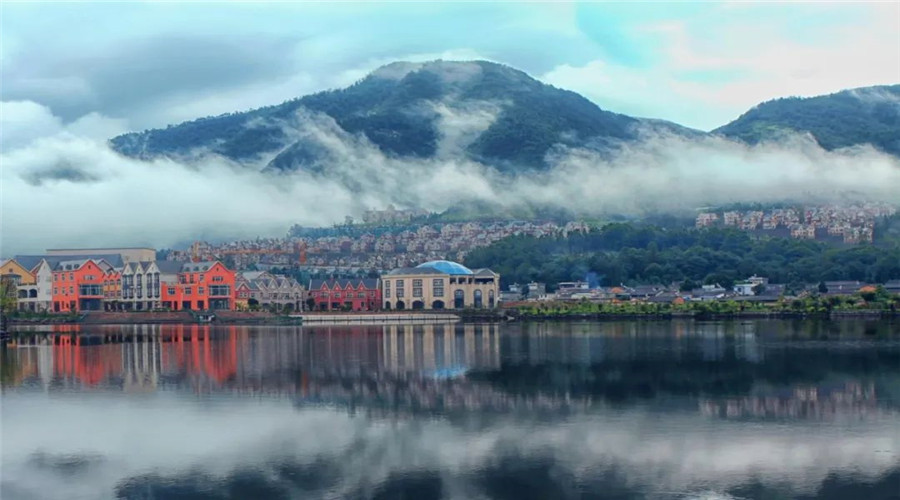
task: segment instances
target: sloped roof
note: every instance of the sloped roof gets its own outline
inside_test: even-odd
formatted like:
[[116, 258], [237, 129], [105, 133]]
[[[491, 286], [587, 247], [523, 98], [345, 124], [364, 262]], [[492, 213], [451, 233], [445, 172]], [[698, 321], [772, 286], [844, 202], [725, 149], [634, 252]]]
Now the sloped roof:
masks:
[[192, 262], [183, 264], [181, 270], [183, 272], [203, 272], [207, 271], [213, 267], [218, 261], [204, 261], [202, 262]]
[[347, 285], [350, 284], [355, 290], [361, 282], [364, 288], [369, 289], [378, 289], [378, 279], [330, 279], [326, 280], [318, 279], [312, 279], [310, 282], [310, 290], [317, 290], [321, 289], [323, 284], [327, 284], [329, 289], [334, 289], [336, 284], [340, 285], [341, 289], [347, 289]]
[[45, 259], [51, 267], [55, 269], [58, 263], [64, 261], [82, 261], [90, 259], [96, 261], [103, 260], [115, 268], [120, 268], [125, 265], [120, 254], [98, 254], [96, 255], [19, 255], [15, 256], [15, 260], [28, 269], [32, 269], [39, 263], [41, 259]]

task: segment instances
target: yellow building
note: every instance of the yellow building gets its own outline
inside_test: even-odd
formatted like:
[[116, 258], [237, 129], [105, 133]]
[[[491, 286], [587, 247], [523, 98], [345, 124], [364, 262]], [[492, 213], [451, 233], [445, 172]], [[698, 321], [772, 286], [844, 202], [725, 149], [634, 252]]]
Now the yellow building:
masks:
[[455, 262], [439, 260], [427, 262], [412, 268], [397, 268], [382, 277], [382, 298], [384, 310], [492, 308], [496, 306], [499, 295], [499, 275], [488, 269], [471, 270]]
[[11, 278], [18, 276], [16, 284], [31, 285], [35, 284], [35, 276], [27, 269], [20, 264], [14, 259], [7, 259], [0, 267], [0, 275]]

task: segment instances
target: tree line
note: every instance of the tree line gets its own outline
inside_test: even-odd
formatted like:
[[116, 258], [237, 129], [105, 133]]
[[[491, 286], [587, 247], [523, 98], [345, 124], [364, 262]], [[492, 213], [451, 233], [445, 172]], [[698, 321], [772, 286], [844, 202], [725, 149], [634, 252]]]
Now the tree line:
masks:
[[627, 223], [613, 223], [585, 234], [572, 234], [567, 237], [548, 237], [514, 236], [474, 250], [466, 256], [465, 263], [472, 268], [488, 267], [501, 274], [502, 285], [535, 281], [553, 284], [563, 281], [582, 280], [590, 273], [597, 273], [602, 285], [669, 283], [689, 281], [708, 284], [716, 283], [728, 287], [737, 281], [753, 275], [768, 277], [771, 282], [798, 286], [836, 280], [856, 280], [879, 284], [900, 277], [900, 245], [895, 242], [886, 246], [863, 245], [850, 247], [830, 245], [822, 242], [753, 235], [733, 228], [679, 229]]

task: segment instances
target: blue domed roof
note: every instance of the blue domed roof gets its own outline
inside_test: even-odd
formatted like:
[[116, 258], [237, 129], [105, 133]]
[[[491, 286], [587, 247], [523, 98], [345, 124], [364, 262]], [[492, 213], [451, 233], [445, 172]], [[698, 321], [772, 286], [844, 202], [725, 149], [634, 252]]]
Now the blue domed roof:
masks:
[[444, 260], [437, 260], [433, 261], [429, 261], [415, 267], [420, 268], [432, 268], [440, 272], [451, 275], [470, 275], [474, 274], [472, 270], [458, 263]]

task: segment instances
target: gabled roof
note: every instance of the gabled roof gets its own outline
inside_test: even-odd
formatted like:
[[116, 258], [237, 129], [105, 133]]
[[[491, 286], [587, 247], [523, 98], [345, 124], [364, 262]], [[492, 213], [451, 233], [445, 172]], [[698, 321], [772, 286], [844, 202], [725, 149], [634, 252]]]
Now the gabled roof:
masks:
[[182, 265], [181, 272], [204, 272], [210, 270], [219, 261], [205, 261], [201, 262], [195, 262], [185, 263]]
[[28, 269], [32, 269], [43, 259], [47, 261], [51, 268], [55, 269], [58, 263], [64, 261], [83, 260], [90, 259], [95, 261], [104, 260], [110, 265], [116, 268], [120, 268], [124, 266], [121, 254], [97, 254], [95, 255], [19, 255], [15, 256], [15, 260]]
[[107, 272], [114, 268], [109, 263], [102, 259], [87, 258], [85, 259], [62, 260], [56, 263], [54, 270], [59, 271], [74, 271], [79, 269], [89, 262], [92, 262], [99, 267], [102, 271]]
[[270, 273], [266, 271], [243, 271], [238, 274], [244, 279], [250, 281], [258, 279], [266, 275], [270, 275]]
[[177, 274], [181, 270], [182, 264], [181, 262], [165, 260], [157, 260], [156, 264], [161, 274]]
[[335, 287], [339, 285], [341, 289], [346, 289], [349, 284], [352, 288], [356, 288], [358, 283], [362, 283], [365, 289], [378, 289], [378, 279], [331, 279], [327, 280], [313, 279], [310, 282], [310, 290], [320, 290], [324, 284], [330, 289], [335, 289]]
[[36, 275], [39, 271], [40, 267], [43, 265], [47, 265], [50, 270], [52, 271], [52, 267], [46, 259], [43, 258], [39, 260], [37, 264], [30, 268], [31, 273]]

